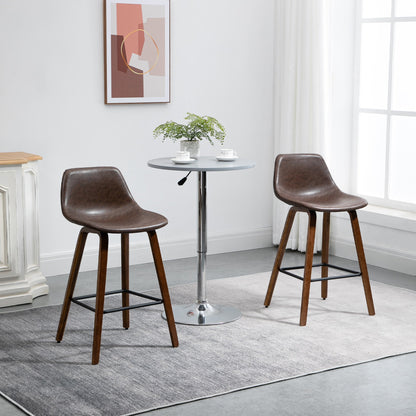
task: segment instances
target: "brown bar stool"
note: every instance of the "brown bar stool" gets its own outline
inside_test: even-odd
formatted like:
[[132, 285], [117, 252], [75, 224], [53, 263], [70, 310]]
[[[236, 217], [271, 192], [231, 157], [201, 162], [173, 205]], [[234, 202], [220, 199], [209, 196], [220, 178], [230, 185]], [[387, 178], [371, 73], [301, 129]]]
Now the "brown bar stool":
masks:
[[[123, 325], [124, 329], [129, 329], [129, 309], [138, 308], [163, 303], [166, 315], [172, 346], [177, 347], [178, 341], [168, 288], [156, 232], [158, 228], [165, 226], [168, 222], [164, 216], [142, 209], [134, 200], [119, 169], [112, 167], [91, 167], [66, 170], [63, 174], [61, 192], [61, 205], [63, 214], [69, 221], [82, 226], [78, 238], [67, 286], [56, 338], [57, 343], [62, 340], [71, 301], [94, 312], [95, 318], [92, 357], [92, 364], [98, 364], [100, 351], [103, 314], [119, 311], [123, 311]], [[162, 299], [129, 290], [129, 233], [147, 232], [149, 239], [161, 293]], [[88, 233], [98, 234], [100, 240], [96, 294], [74, 297], [73, 294]], [[117, 233], [121, 235], [121, 282], [122, 289], [117, 291], [105, 292], [108, 248], [108, 233]], [[104, 295], [112, 295], [117, 293], [122, 293], [122, 307], [104, 310]], [[129, 295], [134, 295], [149, 301], [147, 302], [129, 306]], [[82, 300], [96, 297], [95, 309], [82, 301]]]
[[[306, 325], [311, 282], [321, 281], [321, 297], [326, 300], [328, 288], [328, 280], [358, 276], [362, 278], [369, 316], [375, 314], [371, 290], [358, 220], [356, 210], [364, 207], [368, 204], [365, 199], [344, 193], [336, 186], [323, 159], [319, 154], [281, 154], [276, 157], [274, 173], [274, 190], [276, 197], [283, 201], [291, 206], [287, 216], [280, 242], [264, 303], [267, 308], [270, 304], [279, 271], [303, 281], [303, 287], [300, 317], [300, 326]], [[360, 272], [328, 264], [329, 246], [330, 213], [347, 211], [350, 217], [360, 270]], [[280, 268], [295, 215], [299, 211], [307, 212], [309, 219], [306, 253], [304, 266]], [[313, 257], [317, 210], [323, 213], [322, 263], [313, 264]], [[345, 274], [328, 278], [328, 268], [333, 268], [347, 273]], [[321, 278], [311, 279], [312, 267], [321, 267]], [[291, 272], [297, 269], [304, 269], [303, 277]]]

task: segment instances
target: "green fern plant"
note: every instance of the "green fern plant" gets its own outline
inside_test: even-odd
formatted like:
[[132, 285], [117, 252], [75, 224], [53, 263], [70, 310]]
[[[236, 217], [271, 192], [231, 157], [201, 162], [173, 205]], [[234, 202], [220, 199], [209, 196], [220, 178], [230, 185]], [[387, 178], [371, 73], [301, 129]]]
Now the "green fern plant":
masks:
[[214, 118], [209, 116], [200, 116], [188, 112], [185, 118], [188, 122], [187, 124], [181, 124], [173, 121], [169, 121], [158, 126], [154, 129], [153, 134], [154, 138], [162, 137], [162, 142], [169, 138], [174, 142], [178, 140], [184, 139], [192, 141], [203, 140], [205, 139], [209, 141], [211, 145], [214, 145], [214, 140], [216, 140], [223, 144], [226, 135], [224, 126]]

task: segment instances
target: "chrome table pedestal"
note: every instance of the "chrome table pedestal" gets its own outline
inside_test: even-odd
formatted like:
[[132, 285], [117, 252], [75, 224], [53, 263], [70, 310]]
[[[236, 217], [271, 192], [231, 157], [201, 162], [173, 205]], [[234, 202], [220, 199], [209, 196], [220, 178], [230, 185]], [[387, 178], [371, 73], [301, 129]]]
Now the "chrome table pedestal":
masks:
[[[148, 162], [149, 166], [161, 169], [189, 171], [197, 171], [198, 175], [198, 235], [197, 250], [198, 260], [197, 283], [197, 298], [195, 302], [187, 305], [172, 305], [175, 322], [179, 324], [196, 325], [215, 325], [222, 324], [234, 321], [240, 318], [241, 314], [239, 310], [233, 306], [225, 305], [210, 304], [207, 299], [206, 292], [206, 265], [207, 243], [207, 218], [206, 195], [206, 176], [207, 171], [220, 171], [246, 169], [254, 167], [254, 163], [246, 161], [224, 162], [218, 162], [215, 158], [201, 157], [194, 163], [187, 165], [174, 165], [170, 158], [155, 159]], [[165, 319], [167, 318], [162, 314]]]

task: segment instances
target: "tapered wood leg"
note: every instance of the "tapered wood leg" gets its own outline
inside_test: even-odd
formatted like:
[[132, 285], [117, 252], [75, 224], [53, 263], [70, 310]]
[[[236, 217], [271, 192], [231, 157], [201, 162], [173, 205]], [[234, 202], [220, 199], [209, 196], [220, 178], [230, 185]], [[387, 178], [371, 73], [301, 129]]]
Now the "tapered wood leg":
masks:
[[156, 231], [152, 231], [148, 232], [149, 239], [151, 247], [156, 271], [163, 302], [165, 312], [171, 339], [172, 345], [173, 347], [177, 347], [179, 345], [178, 340], [172, 307], [167, 283], [164, 268], [157, 236]]
[[268, 288], [264, 302], [264, 304], [267, 308], [270, 305], [278, 275], [279, 269], [281, 265], [290, 233], [296, 213], [296, 209], [292, 207], [289, 211], [286, 220], [284, 228], [279, 245], [277, 254], [275, 260], [269, 283]]
[[[324, 212], [323, 217], [323, 223], [322, 246], [322, 264], [328, 264], [329, 258], [329, 246], [330, 224], [330, 212]], [[324, 279], [321, 283], [321, 295], [322, 299], [326, 299], [328, 294], [328, 281]], [[322, 266], [321, 271], [321, 277], [323, 278], [328, 277], [328, 266]]]
[[310, 289], [312, 269], [314, 245], [316, 226], [316, 213], [313, 211], [309, 211], [309, 220], [307, 242], [305, 257], [304, 277], [303, 282], [302, 298], [300, 318], [300, 326], [305, 326], [307, 321], [308, 306], [309, 300]]
[[[121, 234], [121, 276], [122, 290], [129, 290], [129, 234]], [[125, 310], [122, 312], [123, 318], [123, 327], [128, 330], [129, 326], [129, 310]], [[124, 292], [122, 294], [122, 307], [129, 307], [129, 294]]]
[[361, 272], [368, 311], [369, 315], [375, 315], [375, 311], [374, 306], [371, 289], [366, 261], [363, 246], [361, 234], [357, 215], [356, 211], [349, 211], [356, 249]]
[[88, 234], [83, 228], [79, 233], [75, 250], [71, 268], [68, 280], [66, 291], [62, 308], [61, 313], [60, 320], [57, 331], [56, 337], [56, 341], [59, 342], [62, 340], [70, 307], [71, 301], [74, 291], [78, 274], [81, 261], [86, 241]]
[[95, 310], [94, 336], [93, 339], [92, 362], [93, 365], [98, 364], [99, 360], [101, 340], [102, 325], [103, 319], [104, 301], [106, 280], [108, 249], [108, 234], [104, 233], [99, 233], [100, 239], [99, 258], [98, 262], [97, 283], [96, 301]]

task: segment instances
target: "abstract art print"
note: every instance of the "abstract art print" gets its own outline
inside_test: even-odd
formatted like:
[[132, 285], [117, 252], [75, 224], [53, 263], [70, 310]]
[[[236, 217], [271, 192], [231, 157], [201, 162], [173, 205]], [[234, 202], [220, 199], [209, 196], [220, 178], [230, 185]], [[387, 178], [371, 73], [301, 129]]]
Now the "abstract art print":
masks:
[[170, 7], [169, 0], [105, 0], [105, 92], [105, 103], [158, 103], [170, 101], [170, 44], [169, 40], [170, 26]]

